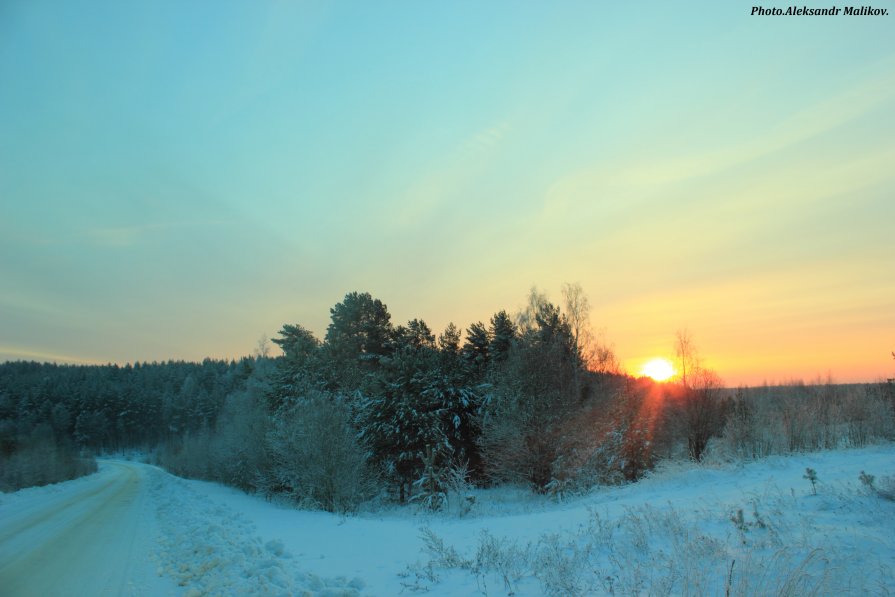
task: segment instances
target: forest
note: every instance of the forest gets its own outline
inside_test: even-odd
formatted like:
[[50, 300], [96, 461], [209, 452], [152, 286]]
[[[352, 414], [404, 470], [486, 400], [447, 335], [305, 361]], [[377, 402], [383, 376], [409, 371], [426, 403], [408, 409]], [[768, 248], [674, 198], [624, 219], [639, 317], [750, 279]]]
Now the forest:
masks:
[[347, 513], [373, 497], [437, 510], [467, 486], [526, 485], [534, 492], [559, 496], [639, 479], [664, 459], [752, 459], [777, 454], [856, 446], [895, 437], [895, 386], [891, 383], [836, 385], [832, 380], [732, 389], [714, 372], [702, 366], [693, 341], [685, 331], [678, 334], [675, 347], [680, 376], [666, 384], [622, 373], [611, 349], [590, 329], [588, 302], [580, 286], [566, 284], [560, 306], [533, 288], [520, 312], [501, 311], [462, 330], [452, 323], [437, 335], [421, 318], [395, 325], [385, 303], [367, 293], [351, 292], [330, 309], [331, 321], [322, 340], [300, 324], [285, 324], [273, 340], [283, 354], [274, 358], [263, 341], [254, 355], [236, 361], [170, 362], [95, 366], [10, 362], [0, 365], [0, 491], [66, 480], [95, 470], [94, 455], [138, 451], [175, 474], [223, 483], [308, 508]]

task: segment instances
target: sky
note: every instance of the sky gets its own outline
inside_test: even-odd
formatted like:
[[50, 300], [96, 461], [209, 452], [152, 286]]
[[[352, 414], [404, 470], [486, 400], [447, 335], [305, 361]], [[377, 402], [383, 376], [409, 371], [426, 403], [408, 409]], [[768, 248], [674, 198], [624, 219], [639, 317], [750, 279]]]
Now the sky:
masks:
[[323, 338], [331, 307], [351, 291], [369, 292], [387, 305], [395, 324], [422, 317], [437, 333], [452, 321], [463, 328], [502, 309], [519, 310], [533, 285], [559, 303], [562, 283], [579, 283], [589, 298], [592, 324], [632, 374], [650, 357], [672, 357], [675, 333], [687, 329], [704, 363], [731, 385], [829, 377], [845, 383], [895, 377], [895, 36], [895, 16], [756, 17], [744, 2], [443, 2], [157, 1], [153, 2], [6, 0], [0, 4], [0, 359], [94, 363], [240, 357], [288, 323], [301, 323]]

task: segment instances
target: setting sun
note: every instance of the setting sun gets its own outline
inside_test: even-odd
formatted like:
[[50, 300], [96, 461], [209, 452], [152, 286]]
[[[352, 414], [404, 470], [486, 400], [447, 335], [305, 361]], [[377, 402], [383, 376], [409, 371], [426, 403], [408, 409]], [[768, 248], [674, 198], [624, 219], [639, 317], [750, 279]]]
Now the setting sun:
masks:
[[647, 362], [641, 367], [640, 372], [643, 375], [648, 376], [657, 381], [665, 381], [673, 376], [675, 372], [673, 365], [667, 360], [663, 358], [656, 358]]

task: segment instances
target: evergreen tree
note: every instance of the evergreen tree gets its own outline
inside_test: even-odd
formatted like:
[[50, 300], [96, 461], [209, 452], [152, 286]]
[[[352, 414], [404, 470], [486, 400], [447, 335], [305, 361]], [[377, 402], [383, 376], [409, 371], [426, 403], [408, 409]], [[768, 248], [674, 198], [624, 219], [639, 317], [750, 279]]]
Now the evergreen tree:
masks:
[[482, 322], [476, 322], [469, 326], [466, 333], [466, 340], [462, 349], [462, 354], [463, 360], [472, 379], [478, 380], [482, 379], [489, 363], [490, 351], [490, 339], [488, 331]]
[[328, 327], [325, 339], [325, 347], [338, 384], [347, 391], [365, 390], [370, 383], [366, 378], [368, 374], [375, 371], [383, 357], [391, 353], [393, 349], [393, 330], [387, 308], [380, 300], [374, 298], [368, 293], [351, 292], [346, 295], [345, 299], [330, 310], [331, 322]]
[[275, 412], [287, 406], [311, 389], [318, 387], [323, 384], [320, 363], [320, 343], [312, 332], [300, 325], [286, 324], [279, 333], [280, 337], [272, 340], [283, 350], [283, 356], [278, 359], [276, 373], [272, 381], [268, 398], [270, 412]]
[[360, 418], [362, 436], [372, 447], [375, 458], [386, 473], [398, 485], [400, 501], [405, 501], [413, 482], [422, 470], [422, 459], [428, 446], [445, 446], [447, 441], [439, 422], [438, 404], [423, 394], [433, 365], [433, 351], [426, 349], [415, 349], [406, 345], [384, 362], [383, 381], [380, 391], [370, 394], [362, 403]]
[[448, 325], [443, 333], [438, 336], [438, 347], [442, 352], [455, 355], [459, 354], [460, 348], [461, 332], [452, 321]]
[[491, 318], [491, 339], [489, 348], [491, 359], [496, 362], [503, 362], [506, 358], [513, 343], [516, 338], [517, 332], [516, 326], [505, 310], [501, 310]]
[[387, 354], [392, 327], [387, 307], [379, 299], [373, 299], [369, 293], [349, 292], [341, 303], [336, 304], [331, 310], [331, 322], [327, 329], [325, 341], [336, 356], [351, 359], [373, 359]]

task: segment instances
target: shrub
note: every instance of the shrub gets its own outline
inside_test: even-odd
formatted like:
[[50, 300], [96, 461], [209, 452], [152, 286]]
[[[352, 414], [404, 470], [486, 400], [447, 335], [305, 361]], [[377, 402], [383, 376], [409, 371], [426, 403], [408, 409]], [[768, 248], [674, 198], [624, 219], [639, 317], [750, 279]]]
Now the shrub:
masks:
[[816, 488], [816, 484], [818, 480], [817, 474], [815, 470], [811, 468], [806, 468], [806, 473], [802, 476], [806, 479], [811, 483], [813, 496], [817, 494]]
[[368, 454], [360, 442], [352, 425], [349, 409], [341, 398], [321, 392], [313, 392], [279, 415], [267, 439], [271, 463], [268, 491], [285, 493], [298, 503], [334, 512], [352, 511], [364, 500], [370, 497], [375, 488], [374, 478], [368, 463]]

